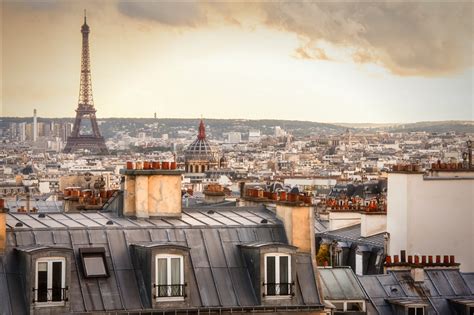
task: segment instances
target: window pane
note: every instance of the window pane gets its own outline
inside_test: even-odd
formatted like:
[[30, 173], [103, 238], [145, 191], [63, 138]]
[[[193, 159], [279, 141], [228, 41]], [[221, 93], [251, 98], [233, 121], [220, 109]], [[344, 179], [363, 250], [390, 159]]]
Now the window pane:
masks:
[[276, 270], [275, 261], [275, 257], [273, 256], [268, 256], [266, 257], [267, 261], [267, 268], [266, 272], [267, 282], [267, 295], [274, 295], [276, 294], [275, 285], [276, 280], [275, 275]]
[[53, 262], [52, 267], [52, 301], [61, 301], [62, 299], [62, 262]]
[[280, 258], [279, 256], [280, 263], [280, 267], [279, 265], [280, 271], [280, 292], [278, 292], [282, 295], [287, 295], [290, 293], [289, 284], [289, 257], [285, 256], [281, 256]]
[[168, 296], [167, 283], [168, 285], [167, 278], [167, 259], [165, 258], [159, 258], [158, 261], [158, 273], [157, 294], [159, 297]]
[[362, 311], [361, 303], [352, 302], [354, 303], [348, 302], [347, 305], [347, 310], [350, 311]]
[[424, 315], [423, 308], [421, 307], [419, 308], [417, 308], [416, 313], [416, 315]]
[[102, 256], [85, 256], [83, 257], [84, 263], [84, 267], [88, 276], [106, 276], [107, 272], [105, 266], [104, 261]]
[[165, 258], [159, 258], [158, 261], [158, 284], [162, 285], [166, 285], [167, 283], [167, 259]]
[[171, 258], [171, 286], [172, 284], [171, 291], [171, 295], [174, 296], [181, 296], [181, 259], [179, 258]]
[[45, 302], [48, 300], [47, 297], [48, 293], [47, 286], [47, 277], [48, 279], [47, 270], [48, 266], [47, 262], [42, 262], [38, 263], [38, 276], [37, 297], [37, 301], [40, 302]]
[[408, 311], [408, 315], [416, 315], [415, 312], [415, 308], [409, 308]]
[[181, 276], [180, 258], [171, 258], [171, 284], [181, 284], [181, 283], [180, 274]]

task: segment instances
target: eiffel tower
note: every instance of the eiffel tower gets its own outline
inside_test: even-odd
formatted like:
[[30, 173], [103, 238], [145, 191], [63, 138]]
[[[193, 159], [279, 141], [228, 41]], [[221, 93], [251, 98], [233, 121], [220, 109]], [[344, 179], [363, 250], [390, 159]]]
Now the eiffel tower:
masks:
[[[107, 154], [108, 152], [104, 139], [100, 133], [96, 118], [96, 110], [93, 103], [91, 77], [89, 50], [89, 37], [90, 29], [87, 24], [85, 11], [84, 13], [84, 23], [81, 28], [82, 38], [82, 50], [81, 69], [80, 84], [79, 101], [72, 133], [67, 139], [66, 145], [63, 151], [65, 153], [70, 153], [82, 149], [86, 149], [96, 153]], [[81, 134], [80, 131], [81, 123], [83, 119], [89, 119], [91, 124], [92, 132], [91, 134]]]

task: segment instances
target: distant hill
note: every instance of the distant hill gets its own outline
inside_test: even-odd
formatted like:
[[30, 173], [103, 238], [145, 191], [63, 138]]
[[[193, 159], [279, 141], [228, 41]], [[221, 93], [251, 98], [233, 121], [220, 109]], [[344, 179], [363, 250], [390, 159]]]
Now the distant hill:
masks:
[[[371, 132], [383, 131], [392, 132], [430, 132], [441, 133], [445, 132], [474, 133], [474, 121], [432, 121], [403, 124], [391, 123], [325, 123], [306, 121], [266, 119], [259, 120], [237, 119], [206, 119], [204, 123], [208, 126], [207, 133], [214, 139], [222, 138], [225, 133], [233, 131], [240, 132], [245, 136], [252, 129], [259, 129], [262, 135], [274, 135], [274, 126], [279, 126], [294, 136], [304, 136], [318, 134], [340, 134], [349, 129], [356, 133], [360, 131]], [[176, 135], [179, 130], [197, 131], [200, 118], [195, 118], [98, 118], [102, 134], [107, 138], [113, 137], [119, 131], [124, 131], [134, 136], [140, 132], [152, 132], [153, 136], [159, 136], [166, 133]], [[32, 122], [32, 117], [1, 117], [0, 122], [0, 128], [6, 128], [9, 122]], [[74, 118], [47, 118], [39, 117], [38, 122], [73, 122]]]
[[431, 122], [419, 122], [407, 124], [402, 124], [395, 126], [389, 128], [390, 131], [397, 132], [419, 132], [421, 131], [442, 133], [445, 132], [474, 133], [474, 121], [443, 121]]
[[412, 123], [408, 123], [404, 124], [400, 123], [334, 123], [342, 127], [358, 129], [370, 129], [371, 131], [382, 130], [392, 132], [433, 132], [440, 133], [449, 132], [470, 133], [474, 133], [474, 121], [465, 120], [467, 121], [427, 121]]

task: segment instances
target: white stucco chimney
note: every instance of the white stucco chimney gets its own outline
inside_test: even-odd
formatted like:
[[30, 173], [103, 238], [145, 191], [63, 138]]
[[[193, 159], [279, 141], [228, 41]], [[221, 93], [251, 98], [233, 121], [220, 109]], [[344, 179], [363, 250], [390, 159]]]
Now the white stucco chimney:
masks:
[[309, 205], [302, 205], [286, 203], [281, 202], [276, 204], [276, 214], [279, 219], [283, 221], [286, 235], [288, 240], [291, 245], [298, 247], [298, 251], [310, 253], [315, 253], [315, 242], [314, 219], [314, 214], [313, 207]]
[[361, 237], [367, 237], [386, 232], [387, 218], [386, 212], [376, 212], [362, 211], [361, 214]]
[[182, 171], [176, 169], [176, 162], [165, 162], [158, 164], [160, 162], [145, 162], [146, 169], [136, 169], [128, 163], [127, 169], [121, 169], [120, 174], [125, 175], [124, 192], [124, 198], [123, 215], [133, 217], [146, 219], [152, 217], [181, 217], [181, 179]]

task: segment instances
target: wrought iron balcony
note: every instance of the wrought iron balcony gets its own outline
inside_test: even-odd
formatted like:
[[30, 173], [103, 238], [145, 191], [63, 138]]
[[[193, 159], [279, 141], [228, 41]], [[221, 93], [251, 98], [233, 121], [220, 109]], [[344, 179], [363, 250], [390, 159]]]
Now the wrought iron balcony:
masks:
[[294, 296], [293, 288], [294, 284], [294, 282], [290, 283], [263, 283], [264, 291], [263, 296]]
[[161, 285], [158, 285], [154, 284], [153, 286], [156, 290], [156, 295], [154, 295], [154, 298], [177, 297], [186, 297], [184, 287], [187, 285], [185, 284]]
[[32, 302], [35, 303], [61, 302], [69, 301], [66, 292], [67, 294], [68, 289], [68, 285], [64, 288], [49, 288], [45, 289], [41, 288], [42, 289], [34, 288], [32, 289], [33, 293], [33, 298]]

